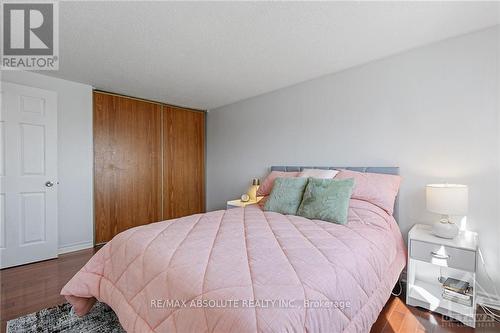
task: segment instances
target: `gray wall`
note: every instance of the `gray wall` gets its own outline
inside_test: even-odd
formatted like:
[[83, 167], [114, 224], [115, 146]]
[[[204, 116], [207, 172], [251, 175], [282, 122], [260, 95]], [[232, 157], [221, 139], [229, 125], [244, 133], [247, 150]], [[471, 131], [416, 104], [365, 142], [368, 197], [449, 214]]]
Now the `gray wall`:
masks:
[[[245, 192], [252, 177], [263, 177], [270, 165], [297, 165], [400, 166], [403, 179], [400, 201], [400, 225], [404, 235], [415, 222], [429, 223], [439, 217], [425, 211], [424, 187], [426, 183], [447, 181], [468, 184], [470, 188], [470, 206], [466, 228], [479, 232], [482, 249], [490, 275], [495, 276], [500, 290], [499, 152], [499, 142], [498, 81], [499, 31], [498, 27], [455, 38], [413, 50], [378, 61], [306, 82], [210, 111], [207, 118], [207, 206], [209, 210], [224, 208], [227, 200], [233, 199]], [[491, 285], [481, 272], [481, 286]]]
[[93, 156], [92, 111], [92, 90], [91, 86], [29, 72], [17, 71], [2, 71], [1, 80], [48, 90], [56, 91], [58, 95], [58, 220], [59, 253], [61, 253], [93, 246]]

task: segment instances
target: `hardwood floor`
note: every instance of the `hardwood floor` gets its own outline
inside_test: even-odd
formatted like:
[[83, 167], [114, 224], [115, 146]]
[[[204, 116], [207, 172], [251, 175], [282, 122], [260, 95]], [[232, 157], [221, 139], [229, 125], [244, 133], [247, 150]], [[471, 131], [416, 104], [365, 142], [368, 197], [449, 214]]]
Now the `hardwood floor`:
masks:
[[[0, 295], [0, 331], [5, 333], [7, 321], [14, 318], [65, 302], [64, 298], [58, 294], [65, 284], [87, 261], [98, 249], [90, 249], [62, 255], [57, 259], [1, 270], [0, 275], [1, 288]], [[440, 315], [417, 308], [409, 307], [404, 304], [404, 295], [397, 297], [391, 296], [372, 328], [370, 333], [419, 333], [423, 332], [440, 333], [455, 332], [466, 333], [479, 332], [483, 333], [500, 332], [500, 323], [494, 322], [490, 319], [483, 316], [482, 321], [478, 322], [478, 326], [475, 330], [457, 322], [446, 320]]]
[[35, 312], [45, 308], [54, 306], [65, 302], [65, 299], [59, 295], [62, 288], [71, 278], [90, 258], [98, 249], [89, 249], [61, 255], [56, 259], [0, 270], [0, 281], [1, 285], [0, 294], [0, 331], [5, 333], [7, 321], [29, 313]]
[[453, 332], [466, 333], [474, 333], [478, 332], [483, 333], [500, 332], [500, 323], [494, 321], [485, 315], [481, 308], [477, 309], [478, 317], [475, 330], [457, 321], [446, 318], [441, 315], [424, 309], [407, 306], [404, 301], [405, 297], [404, 293], [398, 297], [391, 296], [371, 329], [371, 333], [419, 333], [423, 332], [440, 333], [449, 333]]

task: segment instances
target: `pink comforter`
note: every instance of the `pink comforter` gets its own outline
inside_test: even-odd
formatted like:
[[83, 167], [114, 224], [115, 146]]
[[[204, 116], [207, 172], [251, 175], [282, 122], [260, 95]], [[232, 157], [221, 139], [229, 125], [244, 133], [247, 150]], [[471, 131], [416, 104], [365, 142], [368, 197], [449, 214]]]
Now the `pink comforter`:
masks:
[[190, 216], [130, 229], [118, 235], [101, 249], [68, 283], [61, 292], [72, 304], [77, 314], [82, 315], [89, 311], [96, 299], [109, 305], [116, 313], [124, 329], [132, 332], [367, 332], [380, 313], [405, 264], [405, 252], [403, 240], [394, 219], [378, 207], [363, 201], [351, 200], [348, 225], [344, 225], [262, 211], [257, 205]]

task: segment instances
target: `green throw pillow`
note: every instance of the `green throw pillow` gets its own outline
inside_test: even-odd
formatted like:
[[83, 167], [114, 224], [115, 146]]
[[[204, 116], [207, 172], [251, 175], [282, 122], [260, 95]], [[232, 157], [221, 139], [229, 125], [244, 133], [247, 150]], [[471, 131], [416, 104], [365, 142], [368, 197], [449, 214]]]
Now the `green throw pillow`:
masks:
[[290, 214], [295, 215], [302, 200], [302, 196], [308, 181], [305, 177], [301, 178], [297, 177], [291, 178], [277, 178], [275, 179], [272, 191], [264, 206], [264, 210], [276, 212], [284, 214]]
[[303, 195], [303, 199], [297, 212], [298, 215], [311, 219], [316, 219], [343, 224], [347, 223], [349, 203], [354, 185], [354, 178], [338, 180], [332, 179], [324, 179], [310, 178]]

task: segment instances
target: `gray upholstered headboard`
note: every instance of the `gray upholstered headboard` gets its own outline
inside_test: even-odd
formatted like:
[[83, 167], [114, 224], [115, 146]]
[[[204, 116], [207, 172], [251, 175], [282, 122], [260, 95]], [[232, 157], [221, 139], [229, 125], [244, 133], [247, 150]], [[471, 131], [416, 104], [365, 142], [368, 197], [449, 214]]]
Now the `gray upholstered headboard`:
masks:
[[[329, 167], [307, 166], [271, 166], [271, 171], [301, 171], [304, 169], [333, 169], [337, 170], [340, 169], [344, 169], [361, 172], [365, 172], [386, 174], [399, 175], [399, 167]], [[396, 221], [399, 223], [398, 208], [398, 196], [395, 202], [393, 215]]]

